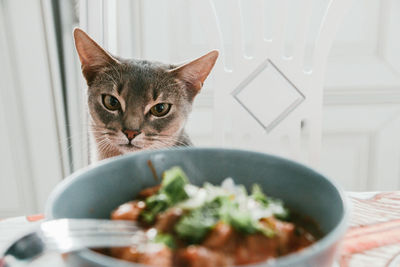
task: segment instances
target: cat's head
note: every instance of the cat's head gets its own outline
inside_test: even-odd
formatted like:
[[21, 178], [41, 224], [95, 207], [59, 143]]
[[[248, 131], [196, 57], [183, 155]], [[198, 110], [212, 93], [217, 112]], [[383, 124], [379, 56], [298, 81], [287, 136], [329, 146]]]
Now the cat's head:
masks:
[[[88, 105], [93, 131], [98, 147], [99, 153], [107, 153], [111, 156], [138, 150], [160, 148], [182, 144], [181, 136], [194, 99], [199, 92], [205, 80], [213, 67], [218, 56], [218, 51], [213, 51], [189, 63], [178, 66], [142, 60], [126, 60], [111, 55], [103, 49], [83, 31], [75, 28], [74, 35], [76, 48], [82, 65], [82, 72], [87, 82], [88, 88]], [[102, 158], [109, 157], [103, 155]]]

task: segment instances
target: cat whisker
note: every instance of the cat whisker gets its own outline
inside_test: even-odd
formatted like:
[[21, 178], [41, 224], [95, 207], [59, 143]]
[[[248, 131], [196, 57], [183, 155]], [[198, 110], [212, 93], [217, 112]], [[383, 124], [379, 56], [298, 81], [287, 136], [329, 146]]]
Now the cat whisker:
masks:
[[153, 136], [150, 138], [147, 137], [147, 140], [156, 141], [164, 141], [164, 143], [175, 143], [171, 145], [178, 145], [187, 146], [187, 144], [186, 143], [181, 141], [178, 137], [171, 136], [167, 136], [166, 135], [162, 136]]
[[103, 139], [99, 142], [97, 144], [98, 150], [104, 153], [108, 153], [109, 152], [111, 148], [110, 139], [106, 138]]
[[180, 146], [187, 146], [187, 144], [179, 140], [178, 138], [169, 136], [170, 137], [159, 137], [148, 139], [146, 140], [150, 140], [154, 142], [153, 143], [157, 144], [158, 143], [162, 144], [167, 147], [175, 146], [179, 145]]
[[90, 131], [88, 133], [97, 134], [106, 135], [110, 135], [112, 136], [117, 135], [115, 133], [111, 132], [95, 131]]
[[[88, 133], [97, 133], [113, 135], [113, 134], [103, 132], [99, 131], [93, 132], [95, 131], [91, 131], [89, 132], [81, 133], [77, 133], [69, 136], [69, 137], [62, 139], [64, 140], [59, 140], [59, 144], [62, 145], [64, 145], [71, 142], [72, 143], [80, 143], [81, 145], [87, 143], [87, 137]], [[72, 144], [71, 144], [70, 147], [74, 145]], [[84, 140], [86, 141], [83, 141]]]
[[101, 126], [93, 124], [87, 124], [87, 126], [91, 126], [89, 127], [96, 129], [100, 129], [112, 131], [117, 131], [117, 129], [112, 128], [108, 128], [104, 126]]
[[[72, 147], [77, 146], [83, 153], [87, 152], [86, 156], [87, 155], [89, 155], [89, 151], [90, 147], [88, 143], [81, 140], [81, 138], [78, 139], [76, 138], [74, 143], [72, 143], [66, 148], [62, 149], [62, 151], [60, 151], [60, 158], [63, 162], [66, 156], [68, 158], [69, 152], [72, 148]], [[75, 170], [75, 163], [76, 162], [72, 161], [68, 163], [70, 167], [69, 169], [66, 165], [67, 170], [66, 174], [70, 173], [71, 171]]]

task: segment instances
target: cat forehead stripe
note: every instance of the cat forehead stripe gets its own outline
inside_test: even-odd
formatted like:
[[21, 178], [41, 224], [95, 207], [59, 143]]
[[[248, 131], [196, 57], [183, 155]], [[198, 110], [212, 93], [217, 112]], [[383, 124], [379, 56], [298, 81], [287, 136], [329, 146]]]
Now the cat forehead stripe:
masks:
[[146, 105], [144, 109], [144, 114], [148, 113], [151, 108], [155, 105], [159, 103], [162, 99], [163, 95], [162, 91], [156, 98], [157, 99], [155, 99]]
[[124, 87], [124, 84], [123, 83], [119, 83], [116, 87], [116, 89], [119, 95], [120, 94], [121, 94], [122, 91]]

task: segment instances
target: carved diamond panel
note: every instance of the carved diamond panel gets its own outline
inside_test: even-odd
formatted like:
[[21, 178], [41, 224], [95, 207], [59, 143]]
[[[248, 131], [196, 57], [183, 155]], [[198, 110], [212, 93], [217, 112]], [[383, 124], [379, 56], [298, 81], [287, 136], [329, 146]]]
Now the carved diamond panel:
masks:
[[271, 60], [268, 59], [262, 64], [246, 79], [232, 92], [233, 97], [237, 100], [253, 119], [255, 119], [266, 132], [270, 132], [304, 101], [305, 97], [301, 92], [276, 66]]

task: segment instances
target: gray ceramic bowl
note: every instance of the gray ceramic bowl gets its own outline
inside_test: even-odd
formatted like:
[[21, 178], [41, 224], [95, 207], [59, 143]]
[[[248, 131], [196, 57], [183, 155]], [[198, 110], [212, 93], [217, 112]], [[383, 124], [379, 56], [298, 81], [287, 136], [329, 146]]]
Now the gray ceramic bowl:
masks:
[[[225, 177], [233, 177], [236, 183], [249, 187], [254, 183], [260, 184], [268, 195], [282, 199], [291, 209], [314, 219], [319, 225], [324, 234], [323, 238], [311, 246], [299, 252], [282, 257], [272, 262], [259, 264], [255, 266], [280, 266], [314, 267], [331, 266], [335, 258], [339, 242], [345, 233], [348, 215], [345, 198], [338, 188], [328, 179], [322, 175], [304, 166], [288, 160], [265, 154], [239, 150], [196, 148], [186, 148], [169, 150], [142, 152], [108, 160], [75, 173], [63, 181], [54, 191], [47, 202], [46, 213], [47, 218], [109, 218], [110, 212], [119, 205], [134, 198], [141, 189], [160, 183], [154, 179], [147, 162], [151, 160], [159, 175], [167, 168], [177, 165], [181, 166], [187, 174], [192, 183], [201, 185], [206, 181], [219, 185]], [[98, 254], [87, 249], [70, 255], [68, 259], [73, 266], [139, 266], [129, 263]]]

